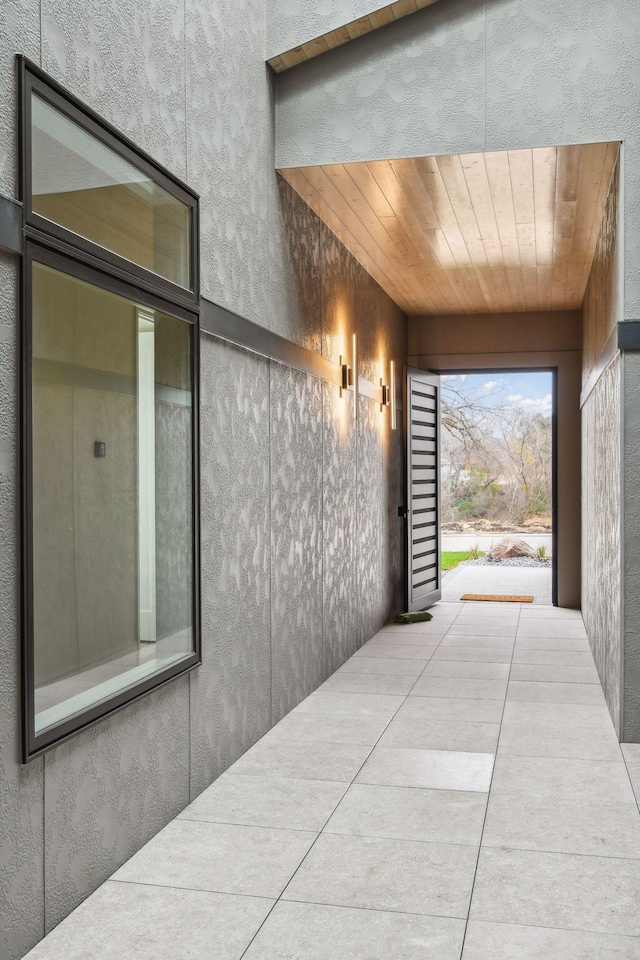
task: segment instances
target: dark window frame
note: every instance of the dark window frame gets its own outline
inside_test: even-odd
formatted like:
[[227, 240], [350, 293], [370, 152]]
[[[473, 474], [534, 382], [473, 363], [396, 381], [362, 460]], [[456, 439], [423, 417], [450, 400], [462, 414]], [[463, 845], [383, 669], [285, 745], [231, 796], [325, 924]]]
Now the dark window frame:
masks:
[[[28, 762], [101, 720], [121, 710], [164, 685], [196, 668], [201, 662], [200, 556], [199, 355], [200, 325], [198, 291], [198, 246], [191, 247], [192, 271], [196, 286], [191, 293], [119, 257], [88, 241], [79, 243], [76, 235], [72, 234], [73, 243], [65, 235], [70, 233], [42, 218], [46, 229], [36, 226], [29, 214], [25, 184], [30, 188], [29, 178], [25, 178], [30, 112], [20, 112], [21, 184], [25, 246], [21, 264], [20, 340], [21, 344], [20, 430], [21, 452], [21, 660], [23, 762]], [[32, 309], [32, 279], [34, 262], [49, 266], [72, 277], [176, 318], [189, 325], [191, 352], [192, 417], [191, 495], [193, 652], [125, 689], [39, 733], [35, 732], [33, 550]], [[19, 57], [20, 101], [23, 106], [32, 79], [36, 79], [39, 87], [50, 87], [57, 98], [65, 98], [75, 110], [85, 113], [93, 126], [100, 125], [109, 137], [118, 136], [115, 131], [71, 97], [23, 58]], [[127, 150], [135, 152], [137, 166], [141, 157], [156, 181], [161, 174], [163, 188], [167, 179], [174, 191], [189, 189], [122, 138]], [[188, 190], [193, 203], [192, 222], [197, 240], [198, 197]], [[72, 118], [79, 123], [77, 112]]]
[[[158, 292], [175, 302], [197, 310], [199, 298], [199, 233], [198, 196], [186, 185], [137, 147], [130, 140], [25, 58], [19, 56], [20, 165], [20, 196], [23, 204], [25, 234], [36, 238], [55, 238], [76, 250], [76, 254], [86, 260], [109, 264], [122, 277], [135, 278], [139, 284], [153, 292]], [[183, 287], [36, 213], [32, 209], [32, 184], [31, 103], [32, 93], [36, 95], [142, 172], [190, 210], [190, 288]]]

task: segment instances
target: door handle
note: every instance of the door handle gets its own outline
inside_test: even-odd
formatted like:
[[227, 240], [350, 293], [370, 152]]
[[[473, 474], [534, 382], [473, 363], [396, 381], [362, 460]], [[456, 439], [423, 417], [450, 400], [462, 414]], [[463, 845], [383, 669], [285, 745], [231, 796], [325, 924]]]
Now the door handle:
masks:
[[408, 512], [407, 507], [403, 506], [399, 506], [398, 509], [398, 517], [406, 520], [408, 516]]

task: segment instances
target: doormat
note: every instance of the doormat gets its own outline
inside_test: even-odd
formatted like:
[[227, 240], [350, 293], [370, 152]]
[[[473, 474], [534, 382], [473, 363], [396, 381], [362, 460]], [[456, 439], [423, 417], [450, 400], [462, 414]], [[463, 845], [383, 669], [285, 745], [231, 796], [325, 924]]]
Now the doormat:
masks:
[[461, 600], [466, 601], [510, 602], [529, 603], [534, 603], [534, 596], [502, 595], [465, 594], [461, 598]]

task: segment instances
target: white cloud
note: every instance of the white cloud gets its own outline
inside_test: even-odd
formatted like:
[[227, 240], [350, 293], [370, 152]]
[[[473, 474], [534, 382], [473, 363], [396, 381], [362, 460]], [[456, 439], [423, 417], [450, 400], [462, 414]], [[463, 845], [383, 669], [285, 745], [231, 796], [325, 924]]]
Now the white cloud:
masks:
[[464, 382], [467, 378], [467, 374], [463, 375], [441, 375], [441, 379], [443, 382], [448, 381], [454, 381], [458, 380]]
[[487, 392], [494, 390], [495, 388], [499, 386], [499, 382], [491, 380], [484, 383], [482, 389]]
[[552, 395], [548, 394], [542, 398], [526, 398], [519, 394], [508, 396], [507, 401], [533, 413], [540, 413], [544, 415], [551, 414], [553, 407], [553, 402]]

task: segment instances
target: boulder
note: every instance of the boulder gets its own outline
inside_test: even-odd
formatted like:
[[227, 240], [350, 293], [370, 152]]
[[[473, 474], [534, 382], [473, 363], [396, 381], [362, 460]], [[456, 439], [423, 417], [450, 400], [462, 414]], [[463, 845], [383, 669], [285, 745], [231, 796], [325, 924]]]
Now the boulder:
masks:
[[534, 558], [538, 557], [537, 552], [527, 543], [524, 540], [513, 537], [504, 537], [487, 554], [488, 558], [496, 560], [521, 557]]

